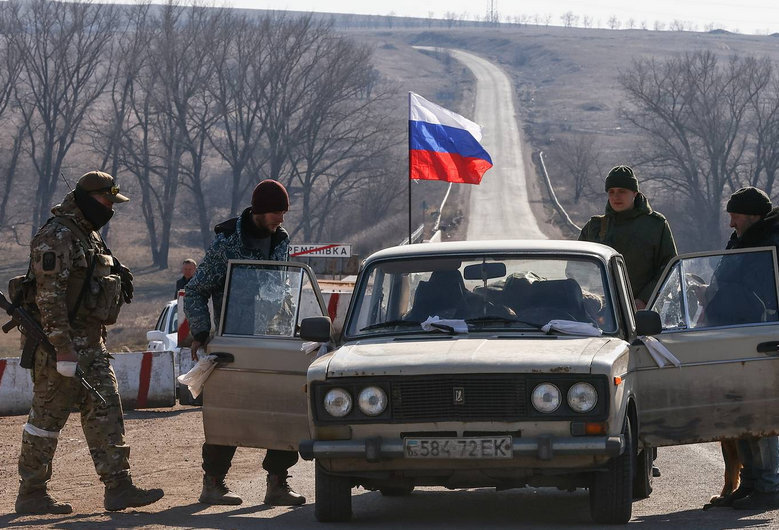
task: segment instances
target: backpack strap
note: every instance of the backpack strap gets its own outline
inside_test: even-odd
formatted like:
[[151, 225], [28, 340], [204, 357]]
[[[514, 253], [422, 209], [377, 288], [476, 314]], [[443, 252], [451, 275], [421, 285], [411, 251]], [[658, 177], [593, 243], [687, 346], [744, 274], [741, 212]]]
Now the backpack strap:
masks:
[[605, 240], [605, 238], [608, 227], [608, 216], [602, 216], [601, 221], [599, 233], [599, 240], [602, 244]]

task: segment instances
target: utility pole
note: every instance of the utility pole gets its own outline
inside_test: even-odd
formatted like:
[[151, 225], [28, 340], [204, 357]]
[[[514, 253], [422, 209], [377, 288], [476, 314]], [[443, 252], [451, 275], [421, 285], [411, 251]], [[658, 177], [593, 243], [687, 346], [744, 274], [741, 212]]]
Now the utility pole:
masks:
[[496, 0], [490, 0], [489, 3], [488, 11], [487, 15], [487, 19], [489, 23], [494, 25], [498, 25], [499, 21], [499, 15], [497, 11]]

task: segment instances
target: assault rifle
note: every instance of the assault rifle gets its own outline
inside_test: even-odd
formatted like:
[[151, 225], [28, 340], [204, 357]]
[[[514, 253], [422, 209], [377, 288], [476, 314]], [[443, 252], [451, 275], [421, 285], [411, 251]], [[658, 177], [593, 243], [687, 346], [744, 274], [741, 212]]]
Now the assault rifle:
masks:
[[[38, 322], [23, 308], [8, 301], [4, 294], [0, 290], [0, 306], [12, 319], [2, 326], [2, 332], [7, 333], [16, 326], [25, 337], [24, 347], [20, 361], [20, 366], [27, 369], [33, 368], [34, 362], [34, 355], [37, 348], [41, 347], [50, 355], [56, 357], [56, 351]], [[84, 388], [88, 391], [104, 405], [108, 404], [105, 399], [85, 378], [83, 370], [77, 364], [75, 375]]]

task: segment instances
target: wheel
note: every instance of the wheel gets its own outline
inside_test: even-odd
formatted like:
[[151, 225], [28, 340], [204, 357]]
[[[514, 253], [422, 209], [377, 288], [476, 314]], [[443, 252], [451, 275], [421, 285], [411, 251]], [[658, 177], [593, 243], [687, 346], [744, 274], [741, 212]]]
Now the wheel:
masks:
[[625, 440], [625, 449], [622, 454], [610, 460], [606, 471], [594, 473], [589, 495], [591, 516], [595, 522], [603, 524], [624, 524], [630, 520], [632, 513], [633, 479], [634, 462], [633, 439], [630, 420], [626, 417], [623, 428], [623, 433]]
[[391, 486], [387, 487], [379, 488], [379, 490], [383, 496], [393, 497], [406, 496], [411, 494], [414, 489], [414, 485], [408, 485], [406, 486]]
[[652, 484], [653, 480], [652, 467], [653, 469], [653, 453], [651, 448], [645, 448], [638, 453], [635, 468], [635, 474], [633, 482], [633, 499], [643, 499], [648, 498], [653, 490]]
[[321, 522], [338, 522], [349, 521], [352, 515], [351, 504], [351, 480], [347, 477], [328, 474], [317, 461], [315, 467], [315, 518]]

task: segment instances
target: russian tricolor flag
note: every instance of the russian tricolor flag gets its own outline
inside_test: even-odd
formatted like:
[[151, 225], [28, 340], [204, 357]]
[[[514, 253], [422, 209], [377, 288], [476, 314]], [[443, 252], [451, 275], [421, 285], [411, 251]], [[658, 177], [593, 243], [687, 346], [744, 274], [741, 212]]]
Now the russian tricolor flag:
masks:
[[410, 179], [437, 180], [459, 183], [479, 184], [483, 175], [493, 164], [489, 155], [480, 143], [481, 137], [481, 126], [426, 99], [410, 91], [409, 96], [409, 173]]

